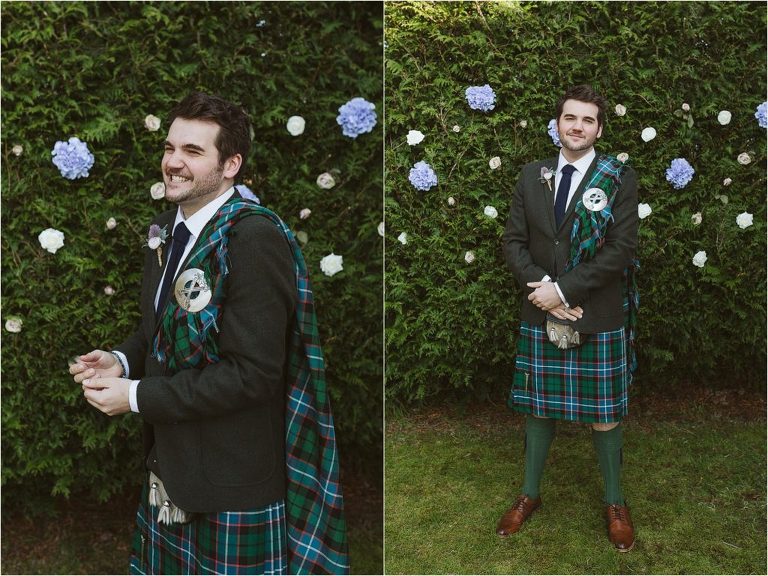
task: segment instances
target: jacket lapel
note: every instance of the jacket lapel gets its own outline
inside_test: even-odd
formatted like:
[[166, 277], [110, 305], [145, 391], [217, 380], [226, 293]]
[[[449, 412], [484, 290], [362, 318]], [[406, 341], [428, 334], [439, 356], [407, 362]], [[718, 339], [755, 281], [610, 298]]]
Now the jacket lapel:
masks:
[[161, 245], [162, 257], [162, 265], [158, 264], [156, 251], [154, 251], [148, 273], [147, 283], [149, 289], [145, 300], [142, 304], [142, 311], [143, 317], [151, 327], [153, 334], [157, 324], [154, 306], [154, 301], [170, 254], [172, 229], [176, 214], [172, 211], [168, 217], [162, 216], [157, 223], [160, 227], [167, 226], [168, 232], [168, 237], [165, 243]]
[[546, 180], [538, 184], [542, 187], [545, 203], [545, 209], [544, 211], [548, 218], [553, 231], [555, 228], [554, 207], [555, 195], [555, 176], [557, 167], [558, 157], [553, 157], [542, 162], [542, 168], [547, 168], [553, 173], [548, 185]]

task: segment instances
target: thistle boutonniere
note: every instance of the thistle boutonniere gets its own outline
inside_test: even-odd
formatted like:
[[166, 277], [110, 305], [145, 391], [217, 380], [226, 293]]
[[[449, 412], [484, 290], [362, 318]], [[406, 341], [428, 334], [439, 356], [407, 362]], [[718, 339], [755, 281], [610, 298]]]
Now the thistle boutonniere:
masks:
[[158, 265], [162, 268], [162, 250], [161, 246], [166, 242], [168, 236], [167, 225], [162, 228], [155, 224], [150, 226], [148, 233], [146, 246], [152, 250], [156, 250], [158, 261]]
[[552, 189], [552, 180], [554, 173], [551, 169], [545, 166], [541, 168], [540, 177], [540, 181], [542, 184], [546, 183], [551, 193]]

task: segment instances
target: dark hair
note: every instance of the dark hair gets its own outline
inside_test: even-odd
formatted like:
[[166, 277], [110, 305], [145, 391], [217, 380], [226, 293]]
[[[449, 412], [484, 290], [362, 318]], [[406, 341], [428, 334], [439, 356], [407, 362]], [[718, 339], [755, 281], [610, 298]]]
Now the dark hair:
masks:
[[594, 104], [598, 107], [598, 116], [597, 118], [598, 127], [602, 127], [605, 121], [606, 115], [605, 111], [607, 103], [606, 99], [595, 92], [593, 88], [589, 85], [584, 84], [568, 88], [565, 93], [560, 99], [557, 104], [556, 111], [556, 119], [558, 123], [563, 110], [564, 103], [571, 99]]
[[177, 118], [215, 122], [220, 128], [215, 144], [219, 154], [219, 165], [222, 166], [226, 160], [237, 154], [241, 154], [242, 162], [239, 172], [235, 175], [236, 179], [243, 171], [250, 148], [250, 122], [247, 114], [244, 109], [217, 96], [198, 92], [193, 92], [180, 101], [170, 112], [168, 126]]

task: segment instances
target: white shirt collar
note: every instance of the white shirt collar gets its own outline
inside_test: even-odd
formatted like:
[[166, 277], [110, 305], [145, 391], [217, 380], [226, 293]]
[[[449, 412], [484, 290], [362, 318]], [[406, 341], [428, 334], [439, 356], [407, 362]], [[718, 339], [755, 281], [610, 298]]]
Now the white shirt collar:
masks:
[[192, 237], [197, 238], [200, 234], [205, 226], [218, 210], [225, 203], [233, 196], [235, 190], [234, 185], [226, 192], [205, 205], [189, 218], [185, 220], [181, 207], [178, 208], [176, 218], [174, 222], [174, 228], [180, 222], [184, 222]]
[[579, 173], [583, 176], [589, 168], [589, 167], [596, 156], [596, 152], [593, 146], [590, 151], [578, 160], [574, 162], [569, 162], [564, 156], [561, 149], [558, 159], [557, 174], [559, 175], [566, 164], [572, 164]]

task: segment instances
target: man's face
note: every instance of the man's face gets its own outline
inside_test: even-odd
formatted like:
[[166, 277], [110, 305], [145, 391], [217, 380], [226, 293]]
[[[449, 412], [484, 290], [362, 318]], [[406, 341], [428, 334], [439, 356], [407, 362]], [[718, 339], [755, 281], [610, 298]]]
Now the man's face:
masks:
[[166, 199], [183, 207], [187, 217], [228, 189], [234, 176], [227, 160], [222, 166], [219, 162], [219, 155], [215, 143], [220, 127], [212, 122], [176, 118], [171, 125], [165, 144], [165, 150], [161, 164], [166, 188]]
[[565, 100], [561, 116], [558, 120], [558, 132], [562, 146], [568, 150], [576, 152], [587, 150], [591, 148], [602, 133], [602, 127], [598, 127], [598, 107], [594, 104], [573, 99]]

